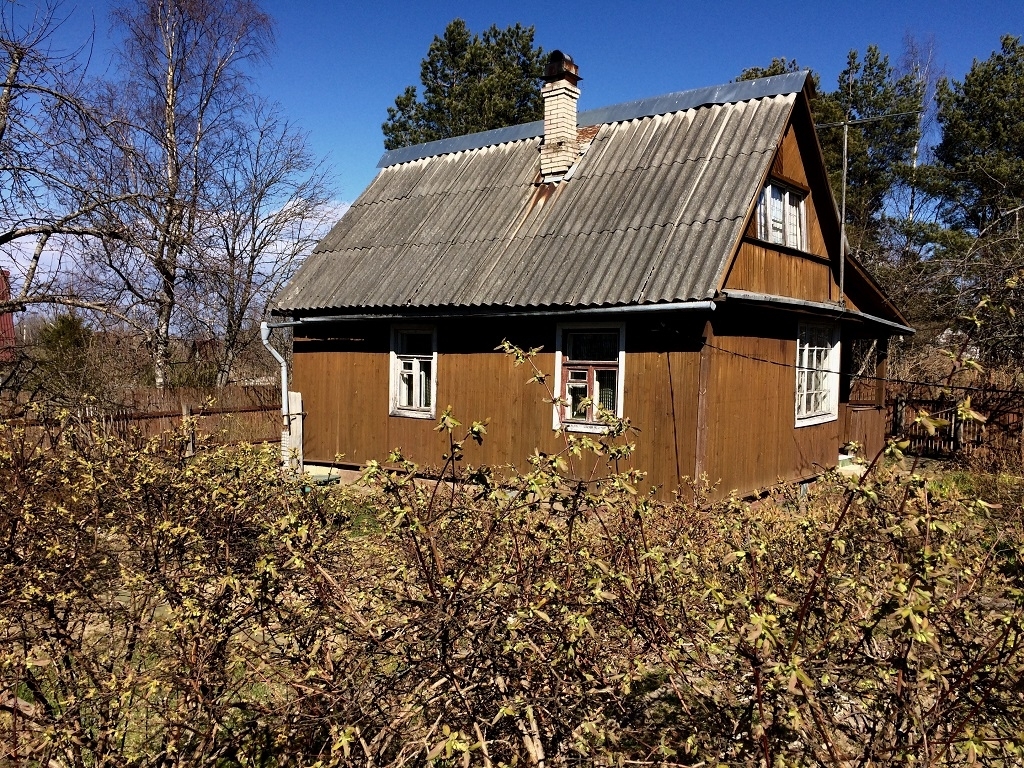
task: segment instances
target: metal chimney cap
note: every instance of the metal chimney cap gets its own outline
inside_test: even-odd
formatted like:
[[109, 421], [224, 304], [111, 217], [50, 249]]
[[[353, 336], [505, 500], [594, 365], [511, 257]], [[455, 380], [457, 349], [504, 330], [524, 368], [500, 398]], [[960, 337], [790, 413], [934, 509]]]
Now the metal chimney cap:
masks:
[[568, 80], [574, 87], [582, 78], [578, 75], [579, 70], [572, 57], [558, 50], [554, 50], [549, 56], [544, 73], [544, 80], [549, 83], [561, 80]]

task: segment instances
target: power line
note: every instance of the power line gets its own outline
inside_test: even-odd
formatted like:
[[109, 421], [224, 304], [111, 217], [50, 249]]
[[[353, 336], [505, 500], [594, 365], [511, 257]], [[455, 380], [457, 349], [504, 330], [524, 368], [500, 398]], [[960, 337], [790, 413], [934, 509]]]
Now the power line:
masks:
[[[926, 386], [952, 390], [1024, 396], [1024, 390], [1017, 390], [949, 384], [941, 382], [933, 382], [855, 374], [841, 374], [849, 377], [869, 381], [880, 381], [888, 383], [909, 385]], [[762, 358], [723, 348], [708, 342], [707, 347], [738, 357], [794, 370], [812, 371], [821, 369]]]
[[[846, 239], [846, 214], [848, 175], [848, 132], [849, 126], [897, 117], [922, 114], [923, 110], [916, 110], [912, 112], [896, 113], [889, 113], [881, 115], [850, 120], [850, 106], [848, 106], [845, 120], [839, 122], [819, 125], [815, 129], [837, 126], [843, 126], [842, 173], [842, 183], [840, 223], [839, 262], [839, 278], [838, 282], [839, 300], [845, 307], [846, 300], [845, 287]], [[852, 102], [852, 72], [848, 82], [851, 92]]]
[[916, 110], [912, 111], [897, 113], [889, 113], [871, 117], [828, 123], [815, 124], [817, 129], [826, 128], [853, 125], [877, 121], [884, 119], [923, 114], [925, 110]]

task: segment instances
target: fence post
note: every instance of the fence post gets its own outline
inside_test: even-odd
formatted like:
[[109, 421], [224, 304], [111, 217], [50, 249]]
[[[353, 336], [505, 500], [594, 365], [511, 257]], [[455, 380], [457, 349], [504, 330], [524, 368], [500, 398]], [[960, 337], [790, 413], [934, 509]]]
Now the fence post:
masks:
[[196, 426], [195, 422], [192, 418], [192, 406], [187, 404], [182, 404], [182, 421], [183, 429], [186, 430], [186, 436], [185, 455], [189, 457], [194, 456], [196, 449]]
[[904, 427], [904, 421], [905, 401], [904, 396], [900, 393], [893, 402], [892, 427], [892, 436], [897, 437], [903, 433]]
[[304, 470], [303, 445], [303, 419], [302, 396], [301, 392], [289, 391], [288, 396], [290, 420], [289, 431], [289, 448], [286, 465], [291, 467], [301, 474]]
[[958, 416], [958, 410], [954, 406], [951, 416], [951, 427], [952, 445], [953, 453], [956, 454], [960, 452], [962, 448], [963, 436], [963, 421]]

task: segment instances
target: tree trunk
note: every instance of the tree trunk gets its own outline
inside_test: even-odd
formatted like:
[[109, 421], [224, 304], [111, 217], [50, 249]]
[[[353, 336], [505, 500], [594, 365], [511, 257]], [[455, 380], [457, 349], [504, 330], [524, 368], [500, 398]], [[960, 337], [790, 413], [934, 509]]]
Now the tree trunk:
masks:
[[165, 294], [160, 304], [157, 319], [157, 327], [154, 339], [154, 348], [153, 352], [155, 384], [156, 388], [163, 390], [169, 385], [170, 352], [170, 326], [173, 307], [173, 294], [169, 297]]
[[224, 340], [224, 347], [218, 367], [216, 385], [219, 389], [225, 387], [229, 382], [234, 360], [236, 356], [235, 347], [236, 339], [229, 337]]
[[10, 64], [5, 84], [0, 94], [0, 140], [2, 140], [6, 132], [10, 111], [10, 107], [13, 96], [14, 84], [19, 72], [22, 61], [25, 53], [17, 48], [10, 52]]

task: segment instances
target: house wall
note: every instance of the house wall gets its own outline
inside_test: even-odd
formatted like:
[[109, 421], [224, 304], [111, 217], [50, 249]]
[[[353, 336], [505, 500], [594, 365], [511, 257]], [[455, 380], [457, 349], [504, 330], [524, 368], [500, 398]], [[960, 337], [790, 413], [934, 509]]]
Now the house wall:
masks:
[[[796, 110], [775, 155], [769, 176], [805, 193], [806, 251], [770, 244], [758, 239], [756, 214], [752, 211], [741, 243], [720, 287], [823, 302], [839, 301], [838, 223], [829, 211], [834, 204], [824, 171], [808, 174], [808, 168], [817, 168], [817, 147], [809, 117], [800, 107]], [[844, 297], [848, 308], [884, 317], [892, 316], [893, 308], [855, 265], [847, 263], [844, 270]], [[805, 162], [805, 158], [812, 158], [810, 167]]]
[[797, 317], [783, 313], [746, 310], [720, 314], [712, 322], [713, 332], [706, 351], [707, 387], [701, 405], [706, 426], [705, 451], [701, 466], [711, 482], [718, 483], [718, 495], [723, 496], [734, 490], [742, 494], [781, 482], [811, 477], [836, 465], [841, 425], [838, 419], [824, 424], [796, 427], [795, 422], [795, 376]]
[[[384, 460], [394, 447], [423, 466], [438, 465], [448, 444], [434, 429], [437, 420], [389, 416], [389, 322], [326, 325], [321, 339], [297, 338], [294, 347], [292, 388], [302, 393], [305, 413], [304, 452], [306, 461], [330, 463], [341, 453], [345, 463], [364, 464], [371, 459]], [[541, 372], [553, 373], [556, 320], [471, 320], [438, 322], [437, 413], [451, 403], [455, 417], [467, 426], [474, 420], [490, 419], [483, 446], [466, 444], [466, 463], [499, 465], [512, 463], [526, 470], [526, 458], [536, 449], [551, 453], [565, 447], [552, 428], [552, 409], [543, 386], [528, 381], [533, 371], [514, 366], [510, 357], [493, 349], [505, 338], [524, 348], [544, 347], [534, 359]], [[626, 353], [624, 387], [624, 415], [642, 431], [633, 438], [637, 446], [632, 465], [649, 473], [648, 482], [676, 489], [682, 477], [694, 476], [697, 390], [701, 318], [660, 316], [626, 322]]]
[[[864, 402], [851, 406], [844, 394], [837, 419], [823, 424], [796, 427], [794, 410], [797, 315], [758, 307], [730, 307], [728, 302], [715, 313], [627, 319], [623, 413], [641, 431], [632, 438], [637, 447], [630, 466], [648, 472], [647, 484], [662, 485], [666, 497], [687, 479], [704, 472], [722, 497], [734, 490], [743, 495], [776, 483], [812, 477], [835, 465], [841, 445], [856, 439], [870, 456], [882, 446], [885, 412]], [[306, 461], [329, 463], [342, 453], [344, 463], [361, 465], [372, 459], [383, 460], [394, 447], [422, 466], [438, 466], [448, 443], [434, 428], [437, 420], [389, 416], [389, 322], [334, 325], [319, 339], [295, 339], [292, 387], [302, 392], [306, 418], [304, 428]], [[437, 413], [450, 403], [463, 425], [490, 418], [483, 446], [466, 443], [466, 463], [528, 467], [526, 459], [536, 449], [553, 454], [565, 447], [552, 429], [552, 412], [544, 387], [528, 381], [533, 372], [493, 349], [505, 338], [522, 347], [544, 347], [534, 359], [541, 372], [553, 373], [556, 320], [476, 320], [438, 322]], [[577, 465], [579, 473], [588, 473], [593, 465]]]
[[751, 238], [744, 238], [726, 284], [726, 289], [742, 290], [821, 302], [836, 301], [838, 293], [829, 262], [825, 259], [817, 258], [788, 249], [784, 250]]

